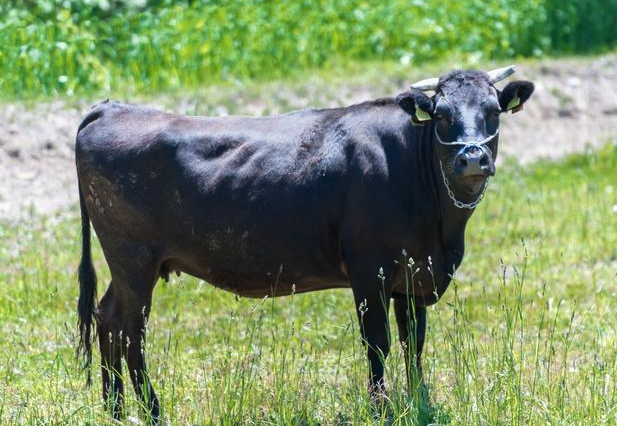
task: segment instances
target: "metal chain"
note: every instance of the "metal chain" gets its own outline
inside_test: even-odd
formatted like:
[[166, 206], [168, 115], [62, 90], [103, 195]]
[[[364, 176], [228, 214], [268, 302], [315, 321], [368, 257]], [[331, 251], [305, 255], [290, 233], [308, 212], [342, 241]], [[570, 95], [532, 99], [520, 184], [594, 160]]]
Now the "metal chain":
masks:
[[481, 192], [477, 199], [470, 203], [464, 203], [456, 199], [454, 194], [450, 187], [444, 171], [443, 166], [440, 159], [440, 164], [441, 172], [444, 184], [447, 190], [448, 195], [451, 199], [456, 207], [461, 209], [465, 208], [466, 209], [474, 209], [482, 200], [489, 182], [489, 178], [487, 177]]
[[[441, 139], [437, 130], [437, 126], [434, 126], [434, 132], [437, 140], [440, 144], [453, 146], [454, 145], [463, 145], [467, 147], [475, 147], [481, 150], [487, 150], [489, 155], [492, 157], [492, 150], [486, 145], [494, 139], [499, 134], [499, 128], [493, 134], [480, 141], [456, 142], [445, 142]], [[440, 159], [440, 165], [443, 181], [449, 196], [457, 208], [474, 209], [482, 200], [489, 182], [489, 177], [485, 182], [481, 192], [477, 199], [470, 203], [464, 203], [456, 199], [454, 194], [450, 187], [443, 168], [442, 163]]]

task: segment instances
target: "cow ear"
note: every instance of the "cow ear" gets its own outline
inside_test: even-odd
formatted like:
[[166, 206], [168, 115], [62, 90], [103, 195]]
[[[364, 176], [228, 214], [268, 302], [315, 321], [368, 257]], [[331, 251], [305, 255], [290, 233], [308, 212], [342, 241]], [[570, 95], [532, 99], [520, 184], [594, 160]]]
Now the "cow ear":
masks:
[[502, 111], [511, 111], [515, 113], [523, 109], [523, 105], [530, 97], [534, 90], [534, 84], [528, 81], [512, 81], [499, 93], [499, 101]]
[[412, 124], [422, 126], [427, 121], [432, 120], [433, 108], [433, 102], [429, 97], [420, 90], [411, 88], [411, 90], [400, 94], [396, 97], [397, 104], [406, 112], [411, 116]]

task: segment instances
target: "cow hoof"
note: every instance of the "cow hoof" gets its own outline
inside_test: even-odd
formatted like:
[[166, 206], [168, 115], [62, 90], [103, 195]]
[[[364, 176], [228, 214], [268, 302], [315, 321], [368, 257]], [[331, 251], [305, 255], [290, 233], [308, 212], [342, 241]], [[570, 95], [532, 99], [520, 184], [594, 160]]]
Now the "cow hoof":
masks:
[[375, 383], [370, 383], [368, 390], [372, 406], [373, 405], [380, 413], [388, 404], [389, 400], [385, 383], [383, 379]]

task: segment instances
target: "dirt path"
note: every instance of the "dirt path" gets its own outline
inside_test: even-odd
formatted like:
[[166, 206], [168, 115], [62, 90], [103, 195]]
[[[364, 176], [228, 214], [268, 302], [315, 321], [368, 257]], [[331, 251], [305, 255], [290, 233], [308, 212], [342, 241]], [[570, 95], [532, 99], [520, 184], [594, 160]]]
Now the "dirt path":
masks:
[[[610, 139], [617, 140], [617, 54], [588, 59], [554, 60], [518, 66], [517, 78], [531, 79], [536, 85], [536, 93], [523, 112], [514, 116], [508, 115], [502, 119], [500, 158], [515, 157], [523, 163], [541, 157], [556, 158], [572, 152], [583, 150], [588, 145], [595, 146], [604, 144]], [[32, 208], [38, 212], [48, 213], [76, 201], [77, 195], [73, 156], [75, 129], [91, 101], [76, 102], [56, 101], [26, 106], [19, 104], [0, 104], [0, 218], [15, 219], [27, 213]], [[311, 98], [311, 105], [328, 106], [348, 104], [362, 100], [384, 96], [383, 88], [351, 85], [334, 88], [326, 97]], [[291, 101], [272, 103], [267, 95], [243, 102], [233, 113], [252, 114], [271, 113], [303, 107], [305, 93], [290, 93]], [[178, 100], [162, 99], [149, 104], [180, 112], [193, 110], [206, 114], [223, 114], [230, 111], [223, 106], [217, 106], [219, 101], [210, 97], [208, 101], [187, 98]], [[394, 77], [384, 85], [393, 93], [404, 89], [404, 84]], [[307, 86], [302, 92], [311, 90]]]

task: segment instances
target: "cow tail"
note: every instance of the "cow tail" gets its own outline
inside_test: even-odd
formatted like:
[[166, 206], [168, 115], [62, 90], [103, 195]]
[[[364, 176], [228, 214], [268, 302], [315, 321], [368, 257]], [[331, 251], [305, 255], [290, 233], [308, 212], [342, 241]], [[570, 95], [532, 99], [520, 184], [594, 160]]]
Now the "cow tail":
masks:
[[77, 351], [78, 357], [83, 357], [83, 368], [86, 372], [87, 378], [87, 385], [90, 386], [91, 382], [92, 350], [95, 305], [96, 301], [97, 285], [96, 273], [92, 262], [91, 249], [91, 243], [90, 220], [86, 207], [82, 189], [80, 184], [79, 189], [79, 195], [82, 226], [82, 244], [81, 259], [78, 271], [79, 293], [78, 306], [78, 323], [80, 336]]

